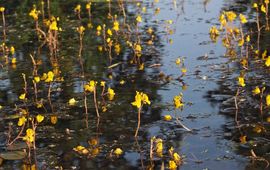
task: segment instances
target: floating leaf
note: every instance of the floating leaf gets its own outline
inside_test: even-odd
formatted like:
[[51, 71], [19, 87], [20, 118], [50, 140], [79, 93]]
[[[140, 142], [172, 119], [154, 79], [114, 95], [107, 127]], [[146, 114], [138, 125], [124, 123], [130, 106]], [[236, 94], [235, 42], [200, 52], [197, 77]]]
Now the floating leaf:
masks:
[[20, 160], [25, 158], [27, 154], [26, 152], [20, 151], [10, 151], [6, 152], [0, 153], [0, 157], [6, 160]]
[[13, 144], [8, 146], [7, 149], [7, 150], [12, 151], [19, 150], [27, 148], [27, 146], [25, 142], [15, 142], [17, 143], [13, 143]]

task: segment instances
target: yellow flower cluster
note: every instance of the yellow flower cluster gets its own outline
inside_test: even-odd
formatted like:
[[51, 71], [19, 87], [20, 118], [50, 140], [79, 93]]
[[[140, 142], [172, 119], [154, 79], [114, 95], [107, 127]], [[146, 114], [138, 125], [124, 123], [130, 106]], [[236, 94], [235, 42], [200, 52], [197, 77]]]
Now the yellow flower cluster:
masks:
[[135, 101], [131, 103], [132, 105], [138, 107], [136, 108], [141, 108], [143, 104], [147, 104], [150, 105], [151, 103], [149, 100], [149, 99], [146, 93], [136, 91]]
[[38, 20], [38, 16], [40, 12], [41, 11], [36, 10], [36, 9], [35, 5], [31, 11], [30, 10], [29, 16], [31, 16], [36, 22]]
[[173, 100], [175, 108], [178, 108], [176, 109], [181, 108], [184, 106], [182, 95], [183, 94], [178, 94], [180, 95], [175, 96]]
[[26, 134], [23, 138], [23, 140], [24, 140], [30, 143], [34, 142], [35, 136], [35, 131], [33, 129], [29, 128], [26, 130]]
[[84, 86], [84, 90], [87, 92], [94, 92], [95, 88], [96, 88], [97, 82], [92, 80], [89, 82], [89, 83]]

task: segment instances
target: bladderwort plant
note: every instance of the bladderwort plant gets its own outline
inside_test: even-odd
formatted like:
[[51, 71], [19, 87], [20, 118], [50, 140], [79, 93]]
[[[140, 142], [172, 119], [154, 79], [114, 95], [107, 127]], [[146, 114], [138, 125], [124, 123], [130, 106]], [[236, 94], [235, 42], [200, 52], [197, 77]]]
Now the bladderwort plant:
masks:
[[151, 103], [148, 97], [148, 95], [142, 92], [140, 92], [136, 91], [135, 101], [131, 103], [132, 105], [137, 107], [138, 114], [138, 118], [136, 131], [134, 137], [136, 138], [138, 136], [138, 132], [140, 127], [141, 121], [141, 115], [142, 109], [144, 105], [150, 105]]

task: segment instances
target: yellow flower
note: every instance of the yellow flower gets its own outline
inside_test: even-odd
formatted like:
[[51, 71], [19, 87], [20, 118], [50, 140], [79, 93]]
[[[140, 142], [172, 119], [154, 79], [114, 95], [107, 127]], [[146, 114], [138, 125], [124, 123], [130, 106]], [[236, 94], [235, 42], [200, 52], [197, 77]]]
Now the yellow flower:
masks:
[[187, 69], [186, 68], [182, 68], [181, 70], [183, 74], [184, 72], [184, 75], [187, 71]]
[[24, 93], [20, 95], [19, 98], [21, 100], [25, 100], [26, 96], [26, 93]]
[[266, 105], [269, 106], [270, 104], [270, 97], [269, 93], [266, 97]]
[[114, 49], [117, 55], [119, 55], [121, 50], [121, 48], [120, 44], [116, 43], [118, 44], [115, 44]]
[[265, 2], [264, 0], [265, 4], [269, 4], [269, 0], [265, 0]]
[[101, 31], [102, 29], [102, 28], [99, 24], [96, 29], [98, 30], [96, 31]]
[[57, 21], [56, 23], [56, 21], [52, 21], [52, 22], [49, 27], [49, 29], [54, 31], [58, 31]]
[[239, 17], [242, 24], [248, 23], [247, 22], [247, 21], [246, 17], [242, 14], [240, 14]]
[[39, 124], [40, 123], [44, 120], [44, 116], [39, 114], [36, 116], [36, 119]]
[[178, 108], [176, 109], [181, 108], [184, 106], [182, 99], [182, 94], [175, 96], [173, 100], [175, 108]]
[[109, 88], [108, 89], [108, 96], [109, 100], [113, 100], [115, 95], [115, 93], [113, 89]]
[[172, 119], [171, 115], [165, 115], [164, 118], [164, 120], [169, 121]]
[[81, 9], [81, 5], [79, 3], [74, 9], [74, 10], [76, 13], [80, 13]]
[[250, 42], [250, 35], [247, 35], [246, 40], [246, 42]]
[[35, 76], [34, 79], [35, 83], [39, 83], [40, 81], [40, 77], [39, 76]]
[[266, 9], [264, 5], [261, 5], [261, 11], [264, 13], [266, 13]]
[[227, 23], [224, 13], [220, 15], [219, 20], [221, 24], [221, 25], [223, 28], [226, 24]]
[[140, 92], [136, 91], [135, 101], [131, 103], [132, 105], [137, 107], [138, 108], [139, 108], [143, 105], [141, 104], [146, 104], [150, 105], [151, 103], [149, 100], [148, 96], [142, 92]]
[[68, 103], [70, 106], [73, 106], [78, 102], [74, 99], [76, 98], [71, 98]]
[[101, 87], [105, 87], [106, 82], [105, 81], [101, 81], [100, 84]]
[[243, 87], [245, 87], [246, 84], [245, 83], [244, 77], [240, 76], [239, 78], [238, 76], [238, 84]]
[[34, 141], [35, 133], [33, 129], [29, 128], [26, 130], [26, 134], [23, 138], [23, 140], [24, 140], [30, 143]]
[[77, 32], [80, 34], [83, 34], [85, 30], [85, 27], [83, 26], [81, 26], [77, 28]]
[[113, 30], [118, 31], [119, 31], [119, 22], [118, 21], [114, 21], [113, 26]]
[[175, 62], [177, 64], [175, 65], [180, 65], [181, 61], [180, 57], [179, 59], [178, 57]]
[[86, 9], [89, 10], [90, 10], [91, 6], [91, 2], [90, 2], [86, 4]]
[[136, 18], [136, 20], [138, 23], [142, 22], [142, 19], [140, 15], [139, 14]]
[[125, 84], [125, 80], [121, 80], [119, 83], [121, 84], [119, 85], [124, 85]]
[[54, 73], [51, 71], [50, 70], [47, 74], [47, 79], [46, 77], [45, 82], [52, 82], [54, 78]]
[[58, 120], [57, 116], [56, 115], [52, 115], [50, 118], [50, 120], [52, 124], [56, 124]]
[[121, 148], [117, 148], [114, 150], [114, 154], [117, 156], [118, 156], [122, 155], [123, 152]]
[[269, 55], [265, 62], [265, 64], [268, 68], [270, 65], [270, 57]]
[[219, 34], [219, 32], [217, 28], [215, 27], [217, 26], [212, 26], [209, 31], [210, 35], [214, 37], [218, 36]]
[[85, 91], [94, 92], [97, 82], [92, 80], [90, 82], [84, 86]]
[[140, 64], [138, 69], [140, 70], [144, 70], [144, 63]]
[[113, 35], [111, 29], [107, 29], [107, 33], [110, 37], [111, 36]]
[[15, 57], [12, 57], [11, 62], [12, 64], [16, 64], [17, 60]]
[[245, 144], [247, 141], [246, 140], [247, 136], [245, 134], [244, 136], [240, 136], [240, 138], [239, 139], [241, 144]]
[[174, 153], [173, 156], [173, 158], [177, 165], [179, 165], [181, 162], [181, 158], [179, 154], [178, 153]]
[[230, 22], [234, 21], [237, 16], [233, 11], [227, 11], [229, 12], [225, 12], [225, 13], [227, 17]]
[[29, 16], [31, 16], [36, 22], [38, 20], [38, 16], [40, 12], [41, 11], [37, 11], [35, 7], [30, 11]]
[[259, 93], [261, 92], [259, 87], [257, 86], [256, 85], [255, 89], [252, 90], [253, 95], [261, 94]]
[[176, 170], [177, 168], [177, 167], [176, 163], [172, 160], [170, 160], [169, 163], [169, 167], [167, 167], [171, 170]]
[[19, 119], [17, 124], [19, 125], [17, 126], [21, 126], [24, 125], [27, 120], [24, 116], [20, 118]]
[[162, 139], [159, 138], [155, 140], [156, 144], [156, 151], [158, 156], [161, 157], [163, 156], [163, 143]]
[[10, 50], [11, 55], [14, 55], [15, 51], [15, 49], [13, 45], [12, 47], [11, 45]]
[[4, 7], [0, 7], [0, 12], [4, 12], [5, 10], [5, 8]]
[[253, 3], [253, 8], [258, 8], [258, 4], [257, 3]]

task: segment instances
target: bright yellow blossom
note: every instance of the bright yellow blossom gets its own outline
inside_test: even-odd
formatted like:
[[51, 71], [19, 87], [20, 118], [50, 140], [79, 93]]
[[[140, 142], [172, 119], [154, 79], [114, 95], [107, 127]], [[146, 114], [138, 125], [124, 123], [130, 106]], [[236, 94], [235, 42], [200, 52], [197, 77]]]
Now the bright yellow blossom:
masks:
[[120, 148], [116, 148], [113, 153], [117, 156], [119, 156], [123, 154], [123, 150]]
[[245, 83], [244, 77], [240, 76], [239, 78], [238, 76], [238, 83], [241, 87], [245, 87], [246, 84]]
[[24, 125], [27, 120], [23, 115], [22, 117], [20, 117], [17, 124], [19, 125], [17, 126], [21, 126]]
[[260, 93], [261, 91], [259, 87], [257, 86], [256, 85], [255, 89], [252, 90], [253, 95], [261, 94]]
[[44, 116], [39, 114], [36, 116], [36, 119], [39, 124], [40, 123], [44, 120]]
[[266, 105], [269, 106], [270, 104], [270, 97], [269, 93], [266, 97]]
[[175, 108], [178, 108], [176, 109], [181, 108], [184, 106], [182, 99], [183, 101], [182, 96], [182, 94], [175, 96], [173, 100]]
[[4, 12], [5, 11], [5, 7], [0, 7], [0, 12]]
[[109, 88], [108, 89], [108, 94], [107, 92], [109, 100], [113, 100], [115, 95], [115, 93], [113, 89]]
[[176, 170], [177, 168], [177, 167], [176, 163], [172, 160], [170, 160], [169, 163], [169, 167], [167, 167], [171, 170]]
[[26, 134], [23, 138], [23, 140], [28, 141], [26, 142], [32, 143], [33, 142], [35, 137], [35, 133], [33, 129], [29, 128], [26, 130]]
[[142, 104], [146, 104], [150, 105], [151, 103], [149, 100], [149, 99], [146, 93], [136, 91], [135, 101], [131, 103], [132, 105], [138, 107], [136, 108], [141, 108]]

